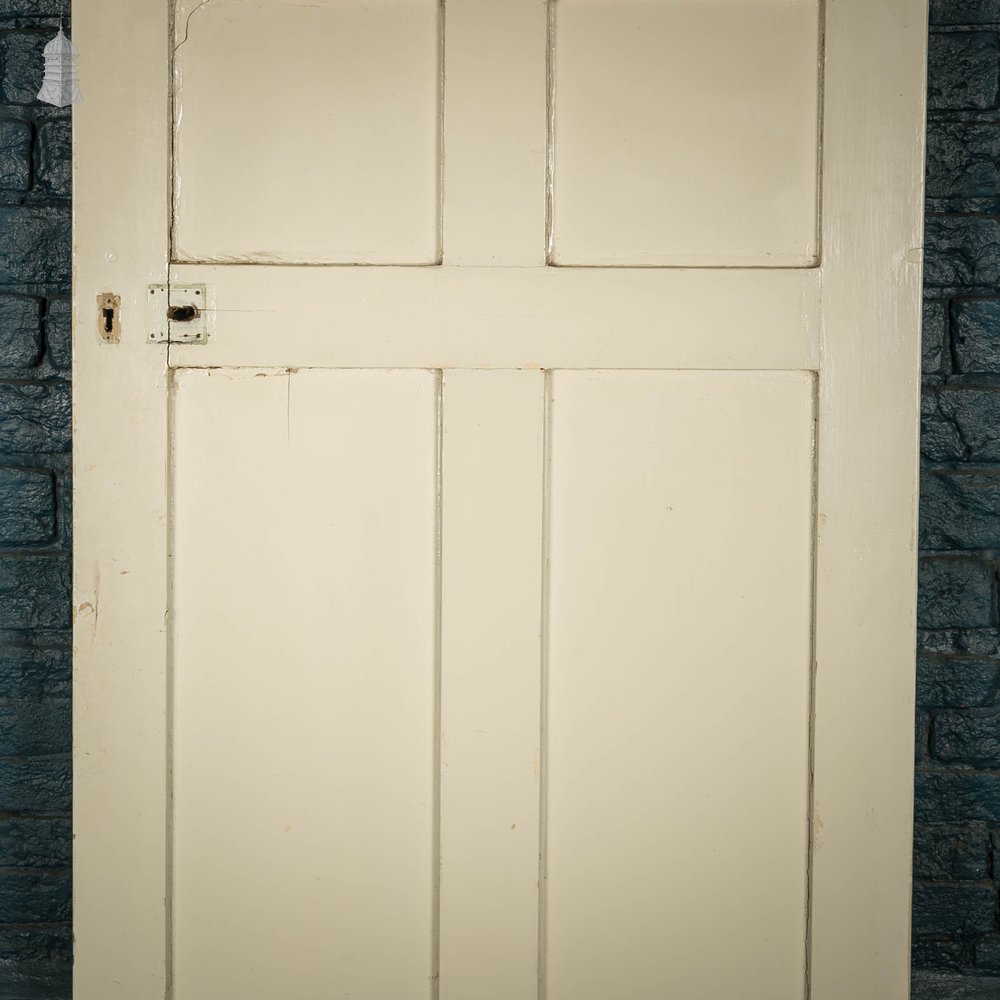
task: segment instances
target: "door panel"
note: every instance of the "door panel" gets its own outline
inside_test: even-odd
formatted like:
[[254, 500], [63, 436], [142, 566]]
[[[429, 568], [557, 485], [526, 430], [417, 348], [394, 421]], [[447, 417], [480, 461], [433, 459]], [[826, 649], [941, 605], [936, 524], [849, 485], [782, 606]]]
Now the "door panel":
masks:
[[553, 262], [561, 264], [752, 266], [808, 266], [816, 262], [818, 183], [819, 0], [560, 0], [553, 4], [554, 111]]
[[343, 996], [413, 1000], [431, 997], [435, 877], [436, 549], [437, 385], [433, 372], [298, 372], [178, 371], [175, 392], [173, 766], [173, 955], [175, 1000]]
[[286, 0], [264, 4], [246, 0], [178, 0], [177, 12], [178, 45], [175, 53], [174, 236], [177, 259], [329, 263], [433, 263], [439, 256], [439, 183], [440, 29], [438, 0], [321, 0], [307, 5]]
[[[811, 649], [813, 379], [810, 373], [556, 372], [552, 380], [549, 625], [546, 725], [546, 995], [551, 1000], [643, 1000], [655, 996], [711, 1000], [730, 995], [755, 1000], [797, 1000], [804, 994]], [[726, 961], [717, 960], [719, 919], [724, 912], [741, 930], [726, 940]]]

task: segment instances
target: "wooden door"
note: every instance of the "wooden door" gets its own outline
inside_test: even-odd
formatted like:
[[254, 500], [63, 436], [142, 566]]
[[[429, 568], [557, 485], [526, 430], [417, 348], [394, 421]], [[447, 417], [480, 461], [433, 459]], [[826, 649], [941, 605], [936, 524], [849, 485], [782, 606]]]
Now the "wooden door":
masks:
[[361, 0], [177, 0], [111, 0], [76, 11], [86, 101], [76, 112], [75, 997], [104, 999], [621, 1000], [900, 1000], [907, 995], [918, 322], [925, 12], [917, 0]]

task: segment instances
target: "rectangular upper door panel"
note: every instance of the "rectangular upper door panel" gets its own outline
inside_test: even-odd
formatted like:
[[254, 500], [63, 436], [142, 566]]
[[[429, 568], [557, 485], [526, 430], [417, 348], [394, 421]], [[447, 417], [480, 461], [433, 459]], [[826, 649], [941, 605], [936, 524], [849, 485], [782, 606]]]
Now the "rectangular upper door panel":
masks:
[[820, 33], [818, 0], [559, 0], [553, 3], [552, 218], [550, 262], [571, 265], [808, 267], [817, 263], [817, 237]]
[[174, 44], [174, 259], [184, 261], [415, 264], [436, 262], [439, 256], [439, 153], [440, 29], [438, 0], [314, 0], [306, 5], [282, 0], [261, 3], [250, 0], [178, 0]]

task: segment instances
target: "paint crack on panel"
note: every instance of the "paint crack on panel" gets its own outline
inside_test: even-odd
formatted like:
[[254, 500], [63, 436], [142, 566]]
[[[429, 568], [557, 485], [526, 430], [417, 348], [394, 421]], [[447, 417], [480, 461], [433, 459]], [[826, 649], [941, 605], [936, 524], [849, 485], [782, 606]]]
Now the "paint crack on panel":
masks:
[[202, 0], [187, 16], [185, 20], [184, 31], [184, 37], [174, 47], [174, 54], [176, 54], [183, 44], [187, 42], [189, 36], [190, 24], [193, 17], [197, 12], [209, 4], [212, 0]]

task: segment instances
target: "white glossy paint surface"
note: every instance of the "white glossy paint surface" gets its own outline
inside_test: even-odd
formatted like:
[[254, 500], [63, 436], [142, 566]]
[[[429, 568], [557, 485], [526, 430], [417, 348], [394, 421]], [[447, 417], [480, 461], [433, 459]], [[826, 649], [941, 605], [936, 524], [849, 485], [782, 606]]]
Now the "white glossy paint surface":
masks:
[[440, 91], [438, 0], [316, 0], [307, 4], [284, 0], [264, 4], [250, 0], [179, 0], [177, 14], [177, 46], [174, 59], [175, 175], [174, 255], [176, 259], [349, 263], [429, 263], [439, 256], [439, 119]]
[[175, 1000], [211, 1000], [223, 996], [268, 1000], [278, 996], [416, 1000], [431, 997], [435, 859], [436, 378], [429, 372], [270, 372], [181, 371], [176, 377], [174, 463], [173, 950]]
[[552, 260], [557, 263], [601, 265], [810, 266], [817, 256], [819, 1], [811, 0], [560, 0], [553, 4], [554, 78], [554, 175]]
[[[650, 998], [801, 1000], [805, 983], [811, 639], [813, 380], [808, 373], [556, 372], [552, 378], [549, 622], [544, 781], [547, 795], [546, 978], [548, 1000], [646, 1000]], [[732, 921], [738, 933], [721, 933], [720, 921]]]
[[[374, 0], [180, 2], [175, 40], [162, 3], [107, 0], [76, 12], [87, 101], [75, 110], [75, 988], [77, 1000], [357, 995], [368, 1000], [647, 1000], [651, 995], [802, 1000], [807, 959], [811, 1000], [904, 1000], [907, 991], [912, 773], [912, 643], [925, 4], [916, 0], [828, 0], [825, 12], [822, 172], [816, 164], [818, 3], [813, 0], [449, 1]], [[148, 285], [208, 286], [208, 344], [147, 344]], [[92, 310], [102, 292], [122, 297], [120, 344], [99, 341]], [[292, 262], [430, 263], [425, 267], [292, 266]], [[546, 219], [546, 152], [554, 154], [553, 220]], [[596, 266], [544, 267], [548, 222], [554, 221], [554, 263]], [[714, 914], [742, 932], [720, 949]], [[171, 165], [178, 212], [169, 260]], [[545, 13], [552, 20], [555, 60], [546, 65]], [[128, 140], [107, 157], [108, 122]], [[811, 759], [808, 739], [810, 667], [815, 678]], [[822, 173], [822, 259], [814, 209]], [[172, 156], [170, 105], [180, 114]]]

